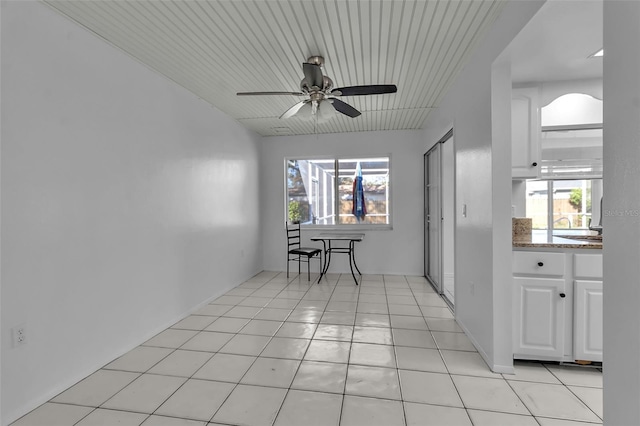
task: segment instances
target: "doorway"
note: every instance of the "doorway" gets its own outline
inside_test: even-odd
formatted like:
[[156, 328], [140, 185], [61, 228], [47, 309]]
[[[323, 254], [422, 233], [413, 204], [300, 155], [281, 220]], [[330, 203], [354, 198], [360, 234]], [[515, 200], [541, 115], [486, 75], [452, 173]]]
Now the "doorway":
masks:
[[454, 205], [455, 196], [454, 151], [453, 130], [451, 130], [424, 155], [424, 202], [424, 238], [425, 244], [424, 255], [424, 275], [452, 307], [455, 303], [454, 248], [455, 210]]

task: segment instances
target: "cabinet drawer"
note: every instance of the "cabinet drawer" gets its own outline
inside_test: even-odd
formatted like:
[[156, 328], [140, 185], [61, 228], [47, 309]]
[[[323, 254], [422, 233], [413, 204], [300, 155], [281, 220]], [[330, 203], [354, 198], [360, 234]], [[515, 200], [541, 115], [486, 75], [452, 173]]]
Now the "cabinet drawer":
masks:
[[512, 267], [514, 274], [553, 276], [563, 276], [565, 273], [565, 253], [541, 252], [529, 252], [513, 251]]
[[601, 279], [603, 276], [603, 262], [601, 254], [574, 254], [574, 278], [594, 278]]

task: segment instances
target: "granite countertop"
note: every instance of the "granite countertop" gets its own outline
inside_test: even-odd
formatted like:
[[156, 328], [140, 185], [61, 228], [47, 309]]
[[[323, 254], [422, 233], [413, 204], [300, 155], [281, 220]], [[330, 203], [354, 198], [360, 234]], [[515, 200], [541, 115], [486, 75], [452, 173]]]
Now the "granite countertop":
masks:
[[603, 245], [601, 236], [554, 236], [550, 239], [545, 235], [539, 235], [533, 234], [531, 238], [526, 240], [516, 239], [513, 240], [513, 247], [536, 248], [566, 248], [589, 249], [602, 249]]

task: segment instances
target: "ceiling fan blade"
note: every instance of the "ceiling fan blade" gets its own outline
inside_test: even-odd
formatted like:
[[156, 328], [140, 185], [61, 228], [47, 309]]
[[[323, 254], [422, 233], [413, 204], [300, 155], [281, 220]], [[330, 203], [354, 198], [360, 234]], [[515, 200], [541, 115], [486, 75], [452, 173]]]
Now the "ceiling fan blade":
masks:
[[338, 99], [331, 99], [334, 108], [339, 112], [353, 118], [360, 116], [361, 112], [356, 109], [348, 104]]
[[323, 88], [323, 74], [320, 66], [318, 65], [307, 63], [303, 63], [303, 71], [307, 82], [310, 87], [315, 86], [321, 89]]
[[287, 95], [304, 96], [305, 94], [301, 92], [239, 92], [238, 91], [237, 96], [245, 96], [266, 95]]
[[306, 104], [312, 101], [308, 100], [304, 100], [295, 104], [285, 112], [278, 118], [282, 119], [286, 119], [289, 118], [293, 116]]
[[334, 89], [331, 93], [336, 95], [347, 96], [372, 95], [376, 94], [380, 94], [397, 93], [397, 85], [363, 85], [361, 86], [353, 86], [338, 88]]

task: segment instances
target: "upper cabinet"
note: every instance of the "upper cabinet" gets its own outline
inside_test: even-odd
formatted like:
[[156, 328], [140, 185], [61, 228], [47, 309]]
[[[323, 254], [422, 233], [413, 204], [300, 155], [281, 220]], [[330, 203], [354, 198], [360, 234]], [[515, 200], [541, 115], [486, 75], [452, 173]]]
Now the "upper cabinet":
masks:
[[582, 179], [602, 178], [602, 172], [602, 81], [595, 79], [590, 80], [540, 83], [533, 86], [522, 86], [512, 89], [511, 114], [512, 160], [512, 176], [513, 180], [536, 179]]
[[525, 88], [514, 88], [512, 91], [512, 105], [511, 114], [512, 136], [512, 179], [523, 179], [536, 178], [540, 176], [541, 149], [540, 144], [540, 96], [538, 87], [527, 87]]

